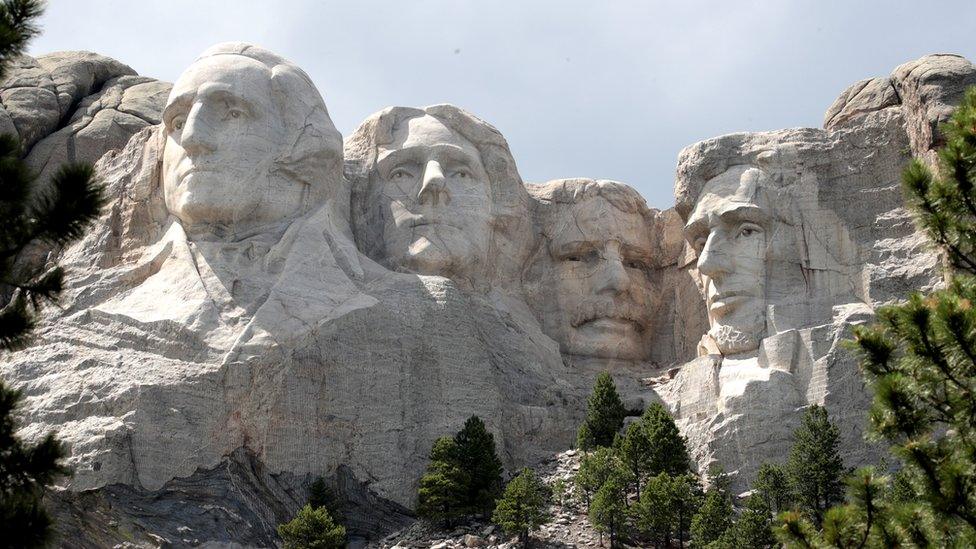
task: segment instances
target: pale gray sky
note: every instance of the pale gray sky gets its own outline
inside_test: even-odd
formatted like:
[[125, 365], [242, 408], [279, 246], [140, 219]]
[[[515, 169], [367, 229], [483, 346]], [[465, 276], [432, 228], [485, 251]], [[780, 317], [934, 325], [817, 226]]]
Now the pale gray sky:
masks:
[[111, 55], [147, 76], [173, 81], [200, 52], [218, 41], [251, 41], [293, 60], [310, 74], [322, 93], [339, 130], [346, 136], [368, 115], [388, 105], [419, 106], [442, 102], [455, 103], [494, 124], [508, 139], [524, 179], [533, 182], [573, 176], [616, 179], [637, 187], [653, 207], [670, 207], [676, 157], [681, 148], [701, 139], [732, 132], [821, 125], [824, 111], [843, 89], [858, 79], [889, 74], [895, 66], [929, 53], [953, 52], [976, 60], [976, 1], [925, 2], [902, 0], [866, 1], [800, 0], [738, 1], [469, 1], [175, 0], [52, 0], [43, 21], [43, 34], [32, 43], [31, 54], [80, 49]]

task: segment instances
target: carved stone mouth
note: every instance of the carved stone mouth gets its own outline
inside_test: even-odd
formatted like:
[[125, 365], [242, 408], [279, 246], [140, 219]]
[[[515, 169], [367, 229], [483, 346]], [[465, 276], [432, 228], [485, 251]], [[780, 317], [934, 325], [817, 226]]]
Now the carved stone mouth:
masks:
[[633, 319], [617, 316], [600, 316], [582, 320], [583, 321], [577, 323], [573, 323], [575, 327], [590, 325], [613, 329], [631, 328], [638, 332], [643, 330], [643, 327], [640, 323]]

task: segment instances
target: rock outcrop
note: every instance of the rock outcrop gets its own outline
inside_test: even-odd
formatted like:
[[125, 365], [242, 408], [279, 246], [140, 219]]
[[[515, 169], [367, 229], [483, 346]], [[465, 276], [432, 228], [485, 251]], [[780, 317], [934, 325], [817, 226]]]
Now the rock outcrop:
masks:
[[[231, 543], [273, 545], [275, 525], [301, 506], [313, 477], [329, 479], [352, 535], [375, 540], [410, 523], [416, 488], [434, 439], [457, 431], [470, 414], [485, 419], [507, 468], [538, 465], [572, 445], [594, 377], [609, 369], [633, 414], [650, 402], [663, 401], [678, 419], [699, 468], [720, 461], [744, 490], [761, 461], [785, 459], [792, 427], [806, 405], [823, 403], [842, 427], [848, 466], [873, 461], [882, 454], [861, 439], [868, 396], [853, 358], [840, 345], [854, 324], [869, 321], [876, 306], [940, 284], [940, 260], [913, 226], [900, 196], [899, 173], [912, 154], [931, 159], [940, 123], [976, 75], [972, 63], [955, 56], [930, 56], [849, 88], [828, 110], [824, 128], [727, 135], [692, 145], [679, 156], [674, 208], [657, 212], [625, 183], [580, 178], [526, 185], [500, 131], [456, 106], [392, 107], [370, 117], [343, 144], [324, 101], [305, 72], [275, 54], [247, 44], [227, 43], [207, 50], [172, 86], [137, 76], [126, 66], [93, 54], [59, 54], [24, 60], [5, 80], [0, 127], [19, 133], [32, 167], [45, 174], [66, 160], [94, 161], [112, 199], [100, 221], [82, 241], [57, 254], [71, 276], [60, 307], [48, 310], [32, 347], [3, 358], [0, 374], [24, 392], [27, 438], [56, 430], [70, 448], [73, 473], [51, 496], [65, 534], [78, 546]], [[552, 540], [580, 541], [573, 528], [553, 530]]]

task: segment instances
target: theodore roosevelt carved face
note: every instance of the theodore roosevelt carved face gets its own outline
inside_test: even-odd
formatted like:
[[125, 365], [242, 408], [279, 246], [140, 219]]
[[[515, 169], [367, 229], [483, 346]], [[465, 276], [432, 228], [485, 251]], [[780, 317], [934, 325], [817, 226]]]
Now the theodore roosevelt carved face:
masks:
[[237, 237], [260, 231], [261, 227], [294, 217], [325, 200], [327, 186], [335, 186], [341, 176], [341, 140], [330, 120], [320, 95], [302, 71], [273, 53], [243, 44], [230, 43], [212, 48], [182, 74], [174, 85], [163, 114], [166, 137], [162, 166], [163, 189], [167, 208], [187, 226], [211, 226], [217, 233]]
[[768, 211], [761, 197], [761, 181], [763, 174], [757, 169], [739, 165], [706, 182], [685, 227], [685, 237], [697, 252], [697, 268], [704, 293], [710, 326], [708, 334], [723, 356], [752, 351], [758, 347], [766, 328], [765, 306]]
[[545, 267], [536, 267], [534, 276], [537, 296], [532, 300], [547, 334], [559, 342], [562, 352], [572, 355], [635, 360], [645, 359], [648, 353], [647, 336], [655, 305], [651, 296], [651, 273], [656, 247], [652, 239], [651, 213], [638, 193], [626, 185], [617, 182], [576, 179], [550, 182], [539, 195], [545, 206], [541, 216], [545, 243], [536, 261]]

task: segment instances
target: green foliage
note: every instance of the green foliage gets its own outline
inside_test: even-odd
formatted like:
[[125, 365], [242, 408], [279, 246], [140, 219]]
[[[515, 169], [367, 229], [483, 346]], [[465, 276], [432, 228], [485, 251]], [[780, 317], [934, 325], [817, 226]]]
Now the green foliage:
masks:
[[463, 515], [464, 488], [465, 482], [464, 475], [456, 460], [457, 446], [453, 438], [444, 436], [436, 440], [432, 448], [426, 473], [422, 476], [418, 493], [418, 503], [417, 512], [420, 517], [435, 521], [451, 521]]
[[976, 362], [976, 263], [976, 88], [971, 88], [948, 124], [941, 128], [947, 143], [938, 153], [939, 163], [937, 174], [917, 159], [903, 171], [903, 190], [919, 225], [945, 254], [950, 267], [946, 288], [928, 295], [913, 292], [905, 303], [879, 308], [875, 325], [854, 327], [854, 341], [849, 345], [859, 353], [863, 369], [876, 393], [869, 416], [873, 434], [888, 441], [904, 466], [891, 482], [869, 470], [859, 471], [848, 483], [848, 503], [828, 510], [820, 533], [796, 513], [784, 517], [778, 535], [792, 547], [883, 547], [902, 546], [972, 547], [976, 542]]
[[298, 513], [292, 521], [278, 526], [277, 531], [283, 542], [285, 549], [339, 549], [345, 547], [346, 533], [345, 528], [335, 522], [325, 507], [314, 508], [307, 503]]
[[598, 532], [609, 535], [611, 547], [616, 547], [621, 536], [626, 534], [628, 514], [627, 499], [627, 487], [629, 483], [629, 479], [625, 470], [621, 468], [611, 470], [610, 475], [595, 493], [590, 504], [588, 514], [589, 521]]
[[608, 447], [612, 445], [614, 438], [622, 427], [626, 411], [620, 398], [612, 378], [608, 372], [603, 372], [598, 375], [592, 392], [588, 399], [586, 418], [578, 433], [577, 444], [582, 450], [589, 450], [596, 447]]
[[747, 501], [744, 509], [732, 527], [720, 538], [723, 545], [738, 549], [756, 549], [777, 547], [777, 541], [773, 532], [773, 518], [772, 513], [764, 497], [753, 494]]
[[763, 499], [766, 506], [773, 515], [791, 509], [793, 499], [788, 476], [784, 467], [777, 464], [764, 463], [759, 468], [756, 480], [753, 486], [754, 493]]
[[637, 503], [631, 507], [631, 512], [637, 532], [645, 537], [657, 547], [670, 547], [672, 540], [677, 540], [681, 546], [687, 540], [692, 518], [701, 504], [703, 497], [697, 476], [690, 473], [673, 477], [666, 473], [661, 473], [649, 479]]
[[550, 489], [552, 501], [555, 504], [562, 507], [567, 501], [569, 497], [569, 488], [566, 482], [561, 478], [554, 480]]
[[614, 477], [622, 479], [628, 483], [632, 480], [628, 469], [612, 448], [598, 448], [593, 452], [582, 456], [579, 468], [574, 478], [574, 482], [582, 495], [585, 503], [590, 506], [592, 497], [609, 478]]
[[729, 479], [720, 468], [714, 468], [710, 473], [710, 485], [705, 494], [704, 499], [698, 511], [692, 519], [690, 528], [691, 542], [694, 547], [704, 547], [713, 542], [719, 540], [732, 524], [732, 519], [734, 512]]
[[838, 449], [839, 445], [839, 430], [829, 419], [825, 408], [814, 405], [806, 410], [801, 421], [801, 425], [793, 434], [794, 441], [786, 467], [791, 492], [798, 510], [807, 514], [819, 527], [828, 508], [843, 501], [843, 479], [847, 473]]
[[51, 519], [41, 504], [41, 497], [46, 486], [52, 484], [57, 477], [71, 472], [60, 462], [66, 455], [65, 449], [55, 438], [53, 434], [49, 434], [34, 445], [27, 444], [15, 434], [17, 426], [13, 416], [21, 398], [21, 392], [7, 387], [0, 380], [0, 541], [0, 545], [12, 547], [38, 547], [46, 545], [51, 536]]
[[465, 423], [464, 428], [454, 436], [456, 464], [463, 473], [461, 498], [465, 513], [486, 515], [493, 509], [495, 501], [501, 494], [503, 485], [502, 478], [503, 467], [497, 454], [493, 435], [489, 432], [480, 418], [472, 416]]
[[506, 486], [503, 497], [497, 502], [491, 519], [508, 534], [518, 534], [523, 546], [528, 546], [531, 531], [549, 522], [551, 518], [548, 512], [548, 506], [550, 495], [548, 487], [539, 479], [531, 469], [525, 468]]
[[624, 463], [630, 468], [638, 498], [640, 494], [641, 479], [646, 476], [651, 476], [666, 473], [672, 476], [679, 476], [689, 471], [689, 459], [685, 440], [681, 435], [672, 417], [660, 403], [653, 403], [647, 407], [639, 420], [630, 424], [627, 428], [624, 437], [620, 438], [615, 447]]
[[496, 453], [493, 435], [488, 432], [483, 422], [476, 416], [472, 416], [454, 437], [441, 437], [433, 445], [427, 470], [421, 479], [418, 495], [418, 515], [431, 520], [451, 522], [459, 517], [476, 514], [484, 515], [490, 512], [501, 493], [502, 484], [501, 475], [503, 468]]
[[[0, 303], [0, 352], [26, 346], [37, 321], [37, 315], [43, 304], [55, 302], [64, 284], [64, 271], [58, 266], [28, 264], [21, 260], [21, 253], [32, 244], [40, 242], [62, 246], [80, 238], [85, 227], [96, 218], [104, 201], [102, 188], [95, 181], [91, 167], [77, 164], [62, 166], [43, 190], [23, 159], [17, 137], [0, 134], [0, 284], [0, 289], [11, 296], [5, 304]], [[70, 473], [60, 462], [67, 452], [51, 433], [32, 446], [14, 435], [16, 427], [13, 415], [22, 395], [0, 383], [0, 541], [6, 547], [35, 547], [47, 545], [51, 537], [51, 519], [40, 503], [44, 490], [56, 477]], [[43, 12], [43, 2], [35, 0], [2, 0], [0, 4], [0, 77], [5, 76], [10, 60], [23, 52], [29, 40], [39, 32], [35, 23]]]

